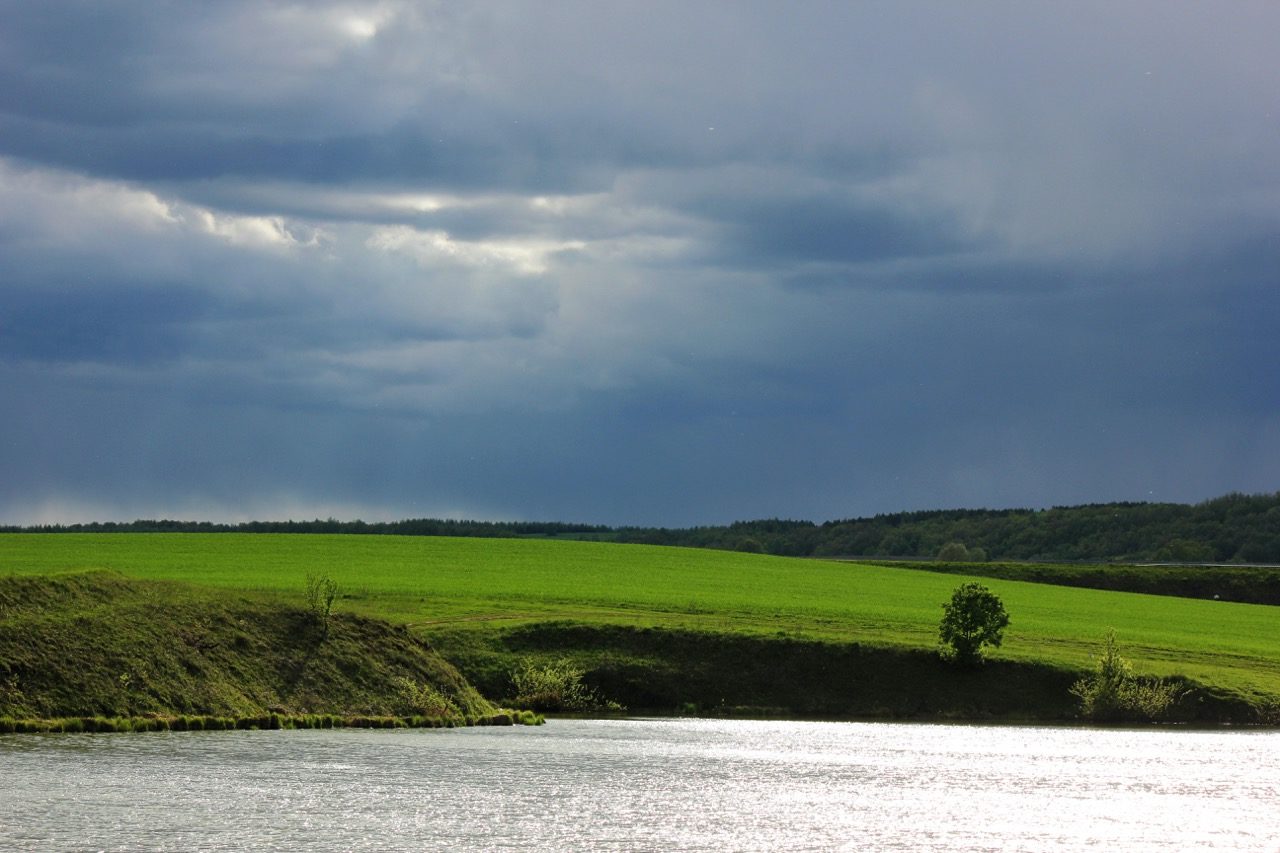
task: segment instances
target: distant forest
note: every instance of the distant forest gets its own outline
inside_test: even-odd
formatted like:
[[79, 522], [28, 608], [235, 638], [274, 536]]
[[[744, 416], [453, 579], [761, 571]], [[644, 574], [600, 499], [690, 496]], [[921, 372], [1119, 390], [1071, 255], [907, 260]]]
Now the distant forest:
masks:
[[961, 560], [1225, 563], [1280, 563], [1280, 492], [1267, 495], [1231, 494], [1193, 505], [1166, 503], [1112, 503], [1047, 509], [961, 510], [915, 511], [820, 523], [778, 519], [736, 522], [730, 525], [678, 529], [604, 526], [553, 522], [494, 522], [424, 519], [383, 522], [323, 520], [227, 524], [162, 520], [0, 528], [3, 532], [194, 532], [319, 533], [486, 537], [560, 538], [697, 547], [797, 556]]

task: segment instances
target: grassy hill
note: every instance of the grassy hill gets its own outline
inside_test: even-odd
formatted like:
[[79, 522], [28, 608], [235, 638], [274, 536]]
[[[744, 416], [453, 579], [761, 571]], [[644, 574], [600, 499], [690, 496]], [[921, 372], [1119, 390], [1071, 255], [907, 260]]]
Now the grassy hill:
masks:
[[[269, 715], [409, 716], [430, 715], [460, 722], [494, 716], [498, 711], [439, 654], [403, 627], [351, 614], [337, 614], [324, 621], [308, 610], [259, 596], [207, 590], [171, 582], [132, 579], [113, 572], [96, 571], [48, 576], [0, 575], [0, 716], [18, 719], [68, 717], [181, 717], [190, 715], [254, 719]], [[428, 694], [438, 700], [434, 707], [423, 707]]]
[[[965, 679], [939, 663], [934, 653], [941, 606], [962, 577], [924, 571], [692, 549], [590, 542], [323, 535], [186, 534], [0, 534], [0, 575], [31, 576], [104, 568], [129, 577], [272, 595], [301, 605], [306, 574], [325, 574], [341, 585], [338, 612], [399, 622], [429, 641], [492, 695], [502, 695], [505, 675], [519, 658], [563, 656], [579, 662], [593, 683], [635, 703], [742, 704], [826, 712], [1017, 715], [1017, 684], [1024, 684], [1022, 704], [1038, 717], [1070, 714], [1066, 685], [1091, 667], [1107, 630], [1112, 628], [1138, 673], [1184, 678], [1204, 687], [1197, 700], [1223, 704], [1233, 718], [1280, 697], [1280, 610], [1264, 606], [1132, 594], [991, 579], [983, 581], [1001, 596], [1013, 620], [986, 673]], [[1026, 696], [1059, 690], [1061, 697], [1031, 702]], [[881, 703], [876, 690], [897, 699]], [[887, 671], [908, 674], [886, 680]]]

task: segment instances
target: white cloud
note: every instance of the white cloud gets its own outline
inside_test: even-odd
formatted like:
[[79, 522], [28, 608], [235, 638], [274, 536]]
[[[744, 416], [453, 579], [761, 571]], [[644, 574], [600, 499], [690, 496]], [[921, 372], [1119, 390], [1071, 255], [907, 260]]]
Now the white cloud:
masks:
[[233, 247], [258, 250], [275, 250], [319, 245], [326, 239], [323, 230], [282, 216], [242, 215], [187, 203], [178, 198], [167, 198], [150, 189], [124, 182], [92, 178], [54, 169], [23, 169], [0, 157], [0, 226], [30, 247], [94, 247], [110, 255], [121, 255], [119, 241], [125, 239], [162, 245], [177, 240], [214, 238]]
[[388, 3], [378, 3], [373, 5], [349, 10], [340, 8], [330, 13], [338, 30], [358, 42], [366, 42], [375, 37], [389, 23], [396, 13], [395, 7]]
[[468, 241], [455, 239], [443, 230], [422, 231], [406, 226], [391, 226], [376, 229], [366, 242], [367, 247], [377, 251], [401, 253], [411, 256], [422, 266], [429, 267], [444, 263], [472, 267], [502, 267], [520, 275], [535, 276], [547, 273], [554, 256], [561, 253], [583, 251], [587, 244], [578, 240], [557, 241], [525, 238], [517, 239]]
[[[221, 239], [232, 245], [261, 249], [291, 248], [303, 244], [292, 232], [282, 216], [241, 216], [215, 213], [209, 210], [198, 209], [194, 212], [196, 220], [204, 231]], [[314, 244], [320, 238], [313, 234], [310, 242]]]
[[17, 234], [35, 244], [63, 247], [84, 242], [98, 242], [104, 234], [127, 232], [154, 234], [178, 231], [183, 219], [172, 203], [147, 190], [116, 182], [92, 179], [53, 170], [20, 168], [11, 161], [0, 157], [0, 224], [8, 234]]

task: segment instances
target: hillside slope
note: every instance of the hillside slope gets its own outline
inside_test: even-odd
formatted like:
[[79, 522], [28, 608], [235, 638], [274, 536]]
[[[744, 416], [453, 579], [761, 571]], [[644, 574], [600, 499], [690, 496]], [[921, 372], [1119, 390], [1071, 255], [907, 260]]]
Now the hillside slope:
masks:
[[242, 717], [274, 712], [285, 714], [421, 714], [422, 685], [430, 685], [467, 717], [487, 716], [496, 710], [450, 665], [424, 641], [400, 626], [348, 614], [335, 614], [325, 623], [307, 610], [245, 595], [199, 590], [182, 584], [130, 579], [107, 571], [49, 576], [0, 576], [0, 717], [118, 716], [200, 714]]

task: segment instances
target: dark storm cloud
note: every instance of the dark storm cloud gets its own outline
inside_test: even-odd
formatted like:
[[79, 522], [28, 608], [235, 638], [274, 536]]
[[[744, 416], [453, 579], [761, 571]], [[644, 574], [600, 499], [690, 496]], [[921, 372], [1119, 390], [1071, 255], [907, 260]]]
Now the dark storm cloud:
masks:
[[375, 134], [355, 135], [340, 133], [322, 138], [293, 138], [244, 133], [221, 138], [198, 125], [105, 128], [92, 125], [71, 125], [12, 117], [0, 117], [0, 131], [7, 139], [6, 148], [13, 155], [63, 167], [135, 181], [206, 180], [227, 177], [325, 183], [350, 181], [423, 183], [444, 189], [504, 188], [539, 191], [588, 187], [590, 182], [576, 174], [593, 161], [589, 144], [579, 140], [581, 152], [554, 151], [555, 157], [539, 158], [537, 140], [523, 139], [511, 145], [480, 133], [456, 139], [452, 130], [400, 127]]
[[724, 261], [752, 267], [764, 266], [790, 268], [796, 265], [857, 264], [900, 258], [927, 259], [935, 255], [976, 249], [975, 241], [963, 239], [954, 223], [938, 211], [915, 216], [892, 205], [876, 204], [832, 190], [809, 196], [759, 196], [742, 198], [722, 190], [716, 198], [708, 199], [689, 209], [724, 227], [722, 250]]
[[1240, 4], [1229, 14], [1192, 4], [981, 5], [700, 3], [605, 4], [243, 3], [0, 3], [0, 390], [8, 408], [0, 454], [0, 520], [180, 513], [221, 516], [458, 514], [680, 524], [768, 515], [827, 517], [941, 505], [1039, 505], [1124, 498], [1193, 500], [1229, 490], [1272, 490], [1280, 473], [1280, 391], [1275, 384], [1280, 162], [1271, 4]]
[[163, 291], [159, 292], [133, 291], [118, 286], [105, 294], [59, 293], [10, 293], [0, 332], [0, 357], [7, 360], [64, 361], [74, 362], [91, 361], [133, 364], [172, 360], [185, 349], [180, 328], [202, 317], [210, 307], [207, 295]]

